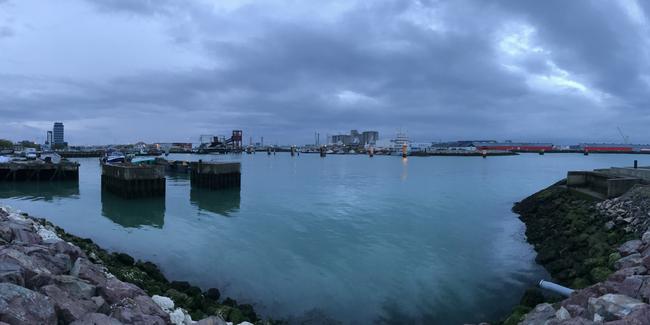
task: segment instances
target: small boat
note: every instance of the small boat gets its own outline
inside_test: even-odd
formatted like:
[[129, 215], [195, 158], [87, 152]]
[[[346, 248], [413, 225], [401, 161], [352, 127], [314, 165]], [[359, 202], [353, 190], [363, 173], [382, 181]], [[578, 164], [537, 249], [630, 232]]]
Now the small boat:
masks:
[[131, 163], [134, 164], [144, 164], [151, 165], [156, 163], [156, 158], [154, 157], [135, 157], [131, 159]]
[[406, 147], [407, 152], [408, 152], [410, 148], [410, 142], [408, 137], [406, 133], [398, 132], [396, 138], [390, 140], [392, 143], [391, 151], [391, 155], [402, 155], [404, 150], [405, 145]]
[[105, 157], [103, 157], [102, 162], [107, 163], [123, 163], [126, 161], [126, 157], [122, 152], [116, 151], [109, 151], [111, 152], [107, 152]]
[[46, 162], [57, 164], [61, 162], [62, 157], [58, 154], [54, 152], [50, 152], [52, 153], [42, 153], [40, 159]]

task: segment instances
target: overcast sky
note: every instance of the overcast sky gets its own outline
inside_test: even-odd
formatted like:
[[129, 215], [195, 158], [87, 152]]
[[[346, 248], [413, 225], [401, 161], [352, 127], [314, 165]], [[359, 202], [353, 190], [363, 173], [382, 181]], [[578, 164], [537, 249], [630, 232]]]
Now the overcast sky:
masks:
[[54, 121], [64, 121], [67, 141], [76, 144], [170, 141], [198, 141], [200, 134], [227, 134], [233, 129], [243, 129], [247, 144], [249, 136], [286, 144], [313, 142], [315, 130], [324, 135], [352, 129], [380, 131], [381, 138], [389, 138], [400, 128], [418, 141], [482, 138], [567, 143], [585, 141], [622, 142], [617, 126], [634, 142], [650, 143], [648, 104], [650, 100], [649, 22], [650, 8], [646, 1], [486, 0], [465, 1], [403, 0], [337, 1], [243, 0], [0, 0], [0, 138], [42, 140]]

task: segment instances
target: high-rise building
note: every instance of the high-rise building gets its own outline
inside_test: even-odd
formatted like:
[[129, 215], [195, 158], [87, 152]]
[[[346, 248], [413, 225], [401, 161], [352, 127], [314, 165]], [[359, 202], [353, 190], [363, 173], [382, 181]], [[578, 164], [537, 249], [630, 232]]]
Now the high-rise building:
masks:
[[56, 122], [54, 123], [53, 132], [53, 144], [56, 145], [63, 145], [65, 141], [64, 140], [64, 126], [62, 122]]
[[375, 145], [379, 138], [379, 133], [376, 131], [364, 131], [361, 136], [362, 142], [364, 145], [368, 144]]
[[349, 134], [339, 134], [331, 136], [331, 144], [354, 145], [375, 145], [379, 138], [379, 133], [376, 131], [365, 131], [360, 133], [356, 130], [351, 130]]

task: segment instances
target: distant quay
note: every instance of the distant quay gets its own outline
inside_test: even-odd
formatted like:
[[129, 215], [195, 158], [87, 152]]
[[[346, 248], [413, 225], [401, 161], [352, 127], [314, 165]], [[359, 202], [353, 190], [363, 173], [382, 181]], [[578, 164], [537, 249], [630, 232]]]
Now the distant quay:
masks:
[[61, 157], [66, 158], [85, 158], [100, 157], [104, 156], [105, 152], [104, 150], [95, 150], [91, 151], [57, 151], [57, 152]]
[[473, 157], [494, 156], [511, 156], [518, 155], [518, 153], [511, 151], [489, 151], [485, 153], [478, 151], [435, 151], [431, 152], [412, 152], [409, 156], [417, 156], [421, 157], [434, 156], [462, 156], [464, 157], [469, 156]]

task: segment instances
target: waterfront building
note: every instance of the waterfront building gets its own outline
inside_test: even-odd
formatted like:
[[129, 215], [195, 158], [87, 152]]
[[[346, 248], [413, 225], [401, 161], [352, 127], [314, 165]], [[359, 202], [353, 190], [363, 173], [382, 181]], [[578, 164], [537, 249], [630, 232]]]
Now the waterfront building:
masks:
[[549, 151], [553, 150], [553, 144], [549, 143], [518, 143], [508, 141], [500, 143], [494, 142], [490, 142], [484, 143], [482, 142], [478, 142], [474, 144], [477, 150], [490, 150], [513, 151], [529, 151], [534, 152], [545, 151]]
[[598, 143], [583, 143], [578, 146], [579, 150], [593, 152], [600, 152], [598, 151], [607, 152], [645, 152], [650, 151], [650, 145], [646, 144], [620, 144]]
[[362, 134], [361, 140], [362, 144], [367, 145], [375, 145], [379, 139], [379, 133], [376, 131], [364, 131]]
[[462, 141], [441, 142], [439, 143], [433, 143], [431, 146], [431, 150], [440, 150], [449, 151], [447, 150], [456, 151], [476, 151], [475, 141], [460, 140]]
[[53, 128], [53, 143], [55, 146], [58, 145], [64, 145], [65, 141], [64, 140], [64, 126], [62, 122], [55, 122]]
[[331, 144], [348, 145], [362, 145], [364, 146], [370, 144], [374, 145], [378, 141], [379, 137], [379, 133], [376, 131], [365, 131], [361, 133], [357, 130], [351, 130], [349, 134], [343, 134], [333, 135], [331, 138]]

